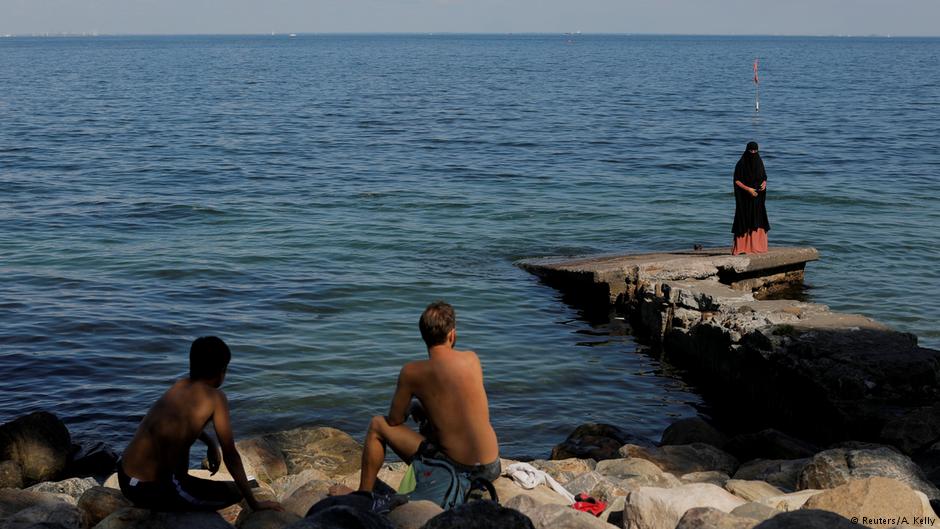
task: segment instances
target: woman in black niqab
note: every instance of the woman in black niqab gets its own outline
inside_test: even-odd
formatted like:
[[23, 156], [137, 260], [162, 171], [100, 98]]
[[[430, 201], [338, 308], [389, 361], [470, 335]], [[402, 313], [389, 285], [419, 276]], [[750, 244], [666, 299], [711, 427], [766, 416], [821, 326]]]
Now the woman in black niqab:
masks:
[[758, 253], [764, 253], [768, 251], [767, 233], [770, 228], [765, 206], [767, 178], [763, 162], [758, 152], [758, 143], [750, 142], [736, 165], [734, 173], [735, 213], [732, 229], [734, 236], [732, 255]]

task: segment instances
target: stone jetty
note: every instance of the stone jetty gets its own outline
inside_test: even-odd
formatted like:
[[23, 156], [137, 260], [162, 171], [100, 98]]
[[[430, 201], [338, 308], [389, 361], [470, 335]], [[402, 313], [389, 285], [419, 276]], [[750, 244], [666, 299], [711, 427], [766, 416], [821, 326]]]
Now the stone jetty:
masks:
[[803, 283], [805, 265], [820, 258], [815, 248], [775, 248], [766, 254], [733, 256], [725, 249], [664, 253], [527, 259], [517, 264], [565, 293], [565, 299], [591, 310], [620, 310], [628, 316], [634, 335], [665, 361], [684, 368], [724, 420], [789, 431], [822, 444], [851, 439], [891, 444], [910, 455], [930, 451], [940, 434], [940, 351], [919, 347], [915, 336], [894, 330], [863, 315], [834, 312], [824, 305], [785, 298], [786, 294]]

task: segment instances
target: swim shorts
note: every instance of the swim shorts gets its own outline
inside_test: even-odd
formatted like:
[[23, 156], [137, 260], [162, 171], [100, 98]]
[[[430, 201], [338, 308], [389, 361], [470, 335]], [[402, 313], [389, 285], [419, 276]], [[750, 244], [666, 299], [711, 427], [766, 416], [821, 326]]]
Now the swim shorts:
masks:
[[182, 476], [170, 475], [167, 479], [158, 481], [142, 481], [127, 475], [119, 463], [118, 468], [118, 480], [122, 494], [137, 507], [160, 511], [216, 511], [242, 501], [242, 496], [232, 482], [206, 480], [187, 475]]

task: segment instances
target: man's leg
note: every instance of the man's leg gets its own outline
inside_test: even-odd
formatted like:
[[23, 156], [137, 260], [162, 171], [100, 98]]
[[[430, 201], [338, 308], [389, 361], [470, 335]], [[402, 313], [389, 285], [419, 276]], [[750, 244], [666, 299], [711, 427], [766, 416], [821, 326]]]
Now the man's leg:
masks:
[[384, 461], [386, 446], [390, 447], [404, 462], [409, 462], [425, 439], [406, 425], [390, 426], [384, 416], [374, 416], [371, 422], [364, 441], [361, 470], [360, 484], [359, 491], [372, 491], [379, 471]]

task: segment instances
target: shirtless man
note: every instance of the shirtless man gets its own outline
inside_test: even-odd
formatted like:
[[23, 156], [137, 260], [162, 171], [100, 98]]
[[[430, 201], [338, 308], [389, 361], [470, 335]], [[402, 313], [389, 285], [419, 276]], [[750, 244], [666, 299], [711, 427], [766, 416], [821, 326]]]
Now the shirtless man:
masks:
[[[274, 509], [283, 510], [277, 502], [257, 501], [252, 494], [241, 459], [235, 447], [227, 398], [219, 388], [224, 380], [231, 354], [226, 344], [218, 337], [200, 337], [193, 342], [190, 352], [190, 376], [179, 380], [153, 405], [138, 427], [134, 437], [124, 452], [118, 468], [119, 485], [124, 495], [138, 507], [164, 511], [211, 511], [221, 509], [245, 499], [252, 510]], [[235, 483], [199, 479], [188, 475], [190, 447], [198, 438], [207, 444], [210, 470], [217, 471], [220, 463], [219, 451]], [[213, 421], [218, 443], [203, 431], [209, 421]]]
[[[489, 420], [488, 402], [483, 383], [483, 373], [478, 355], [471, 351], [460, 351], [453, 349], [457, 339], [454, 309], [442, 300], [428, 306], [420, 318], [419, 327], [428, 351], [428, 359], [408, 363], [401, 369], [388, 416], [373, 417], [364, 441], [359, 491], [372, 491], [388, 445], [404, 461], [409, 462], [420, 452], [427, 450], [429, 441], [434, 444], [439, 456], [447, 458], [458, 469], [493, 481], [500, 475], [500, 467], [497, 438]], [[430, 440], [405, 425], [413, 397], [421, 403], [436, 437]]]

